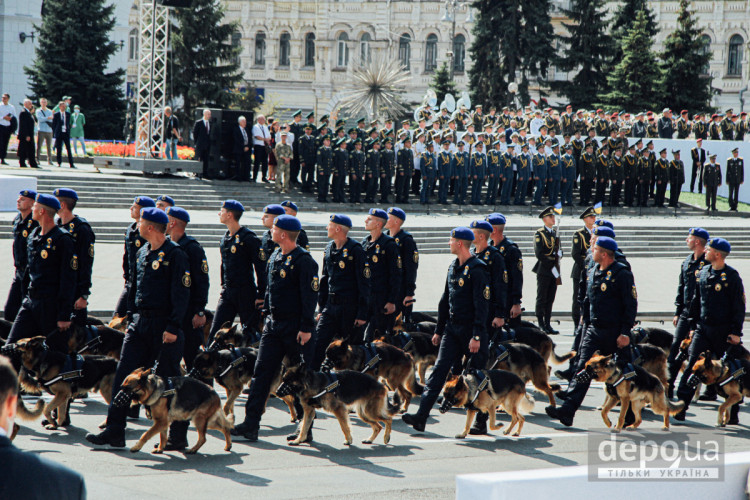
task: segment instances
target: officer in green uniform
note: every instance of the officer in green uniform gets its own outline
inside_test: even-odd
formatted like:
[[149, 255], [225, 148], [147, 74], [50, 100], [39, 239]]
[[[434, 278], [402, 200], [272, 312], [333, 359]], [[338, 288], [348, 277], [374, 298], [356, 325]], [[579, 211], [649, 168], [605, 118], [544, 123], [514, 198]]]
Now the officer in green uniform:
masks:
[[702, 181], [706, 188], [706, 202], [707, 210], [716, 211], [716, 200], [718, 187], [722, 185], [722, 176], [720, 166], [716, 161], [717, 155], [712, 153], [709, 157], [709, 162], [704, 166], [703, 177]]

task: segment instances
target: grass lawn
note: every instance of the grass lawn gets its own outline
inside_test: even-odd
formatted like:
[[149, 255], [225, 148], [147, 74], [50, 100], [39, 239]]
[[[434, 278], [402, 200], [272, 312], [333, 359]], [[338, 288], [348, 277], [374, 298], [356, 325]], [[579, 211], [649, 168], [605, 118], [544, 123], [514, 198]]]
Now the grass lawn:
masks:
[[[680, 201], [686, 203], [705, 209], [706, 205], [705, 192], [702, 194], [686, 192], [681, 192], [679, 199]], [[728, 201], [726, 197], [717, 196], [716, 207], [718, 211], [729, 211], [729, 206]], [[743, 212], [750, 212], [750, 204], [740, 202], [738, 205], [738, 211]], [[669, 190], [664, 199], [669, 200]]]

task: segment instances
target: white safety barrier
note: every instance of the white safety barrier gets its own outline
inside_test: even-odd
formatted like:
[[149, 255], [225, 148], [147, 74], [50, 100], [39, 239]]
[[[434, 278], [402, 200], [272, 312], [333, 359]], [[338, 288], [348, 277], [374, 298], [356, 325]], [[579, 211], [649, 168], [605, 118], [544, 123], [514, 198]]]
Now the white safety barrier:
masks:
[[19, 191], [26, 189], [37, 190], [37, 178], [35, 177], [0, 175], [0, 212], [16, 211], [16, 202]]
[[703, 492], [716, 499], [738, 499], [747, 498], [745, 491], [750, 467], [750, 452], [725, 454], [724, 477], [723, 482], [713, 481], [643, 481], [589, 481], [588, 466], [561, 467], [557, 468], [460, 475], [456, 479], [456, 500], [507, 500], [549, 498], [557, 500], [577, 500], [589, 498], [599, 498], [609, 500], [631, 500], [635, 498], [651, 498], [658, 496], [659, 500], [684, 500], [701, 496], [697, 492]]

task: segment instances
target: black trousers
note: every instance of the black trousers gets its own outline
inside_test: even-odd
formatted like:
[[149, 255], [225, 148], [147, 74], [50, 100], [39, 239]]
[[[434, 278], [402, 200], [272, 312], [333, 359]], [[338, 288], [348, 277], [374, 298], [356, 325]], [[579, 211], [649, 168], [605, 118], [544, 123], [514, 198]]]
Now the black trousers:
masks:
[[184, 340], [183, 359], [188, 372], [192, 369], [194, 361], [200, 351], [201, 346], [204, 346], [203, 332], [203, 328], [193, 328], [192, 323], [192, 316], [190, 316], [183, 321], [182, 328], [184, 335]]
[[632, 178], [627, 178], [624, 182], [625, 189], [624, 194], [624, 204], [629, 207], [632, 207], [634, 203], [635, 192], [635, 188], [636, 180]]
[[[162, 338], [168, 322], [168, 317], [150, 318], [144, 318], [135, 313], [133, 322], [129, 326], [124, 341], [120, 360], [114, 377], [112, 393], [113, 397], [118, 393], [125, 378], [137, 368], [146, 367], [151, 367], [158, 361], [156, 374], [163, 377], [180, 376], [180, 361], [183, 355], [184, 337], [182, 331], [170, 332], [178, 336], [174, 343], [163, 343]], [[119, 433], [124, 432], [128, 408], [109, 405], [107, 420], [107, 428]]]
[[18, 272], [17, 272], [11, 284], [8, 296], [4, 308], [4, 318], [8, 321], [13, 322], [15, 319], [21, 307], [25, 292], [25, 287], [22, 276], [19, 276]]
[[666, 181], [661, 181], [661, 183], [656, 185], [655, 206], [663, 207], [667, 185]]
[[384, 309], [388, 299], [382, 295], [371, 295], [368, 313], [368, 323], [365, 330], [365, 342], [370, 342], [384, 334], [392, 331], [397, 313], [397, 309], [391, 314], [385, 314]]
[[729, 193], [728, 198], [729, 206], [731, 210], [736, 210], [738, 205], [738, 200], [740, 184], [733, 184], [729, 183]]
[[14, 343], [21, 339], [42, 335], [46, 336], [56, 330], [58, 318], [58, 310], [57, 297], [41, 298], [32, 299], [27, 296], [23, 300], [22, 305], [15, 319], [7, 340], [8, 343]]
[[610, 189], [610, 205], [615, 207], [619, 207], [621, 191], [622, 189], [622, 181], [612, 181]]
[[241, 324], [244, 330], [250, 328], [258, 328], [259, 315], [255, 305], [257, 291], [255, 285], [247, 285], [239, 287], [232, 287], [226, 286], [222, 289], [214, 316], [210, 331], [209, 340], [209, 346], [212, 341], [216, 332], [220, 329], [225, 322], [233, 322], [236, 316], [239, 315]]
[[0, 160], [4, 161], [7, 155], [7, 150], [10, 138], [12, 134], [11, 125], [7, 126], [0, 126]]
[[580, 280], [575, 277], [571, 278], [572, 282], [573, 289], [572, 308], [572, 318], [575, 326], [579, 324], [581, 315], [580, 304], [578, 300], [578, 295], [580, 287]]
[[414, 170], [412, 174], [411, 183], [411, 193], [415, 196], [420, 196], [420, 184], [422, 175], [421, 174], [421, 170]]
[[668, 379], [670, 387], [673, 386], [679, 373], [682, 363], [678, 363], [675, 358], [678, 355], [681, 342], [688, 336], [690, 328], [690, 323], [687, 316], [687, 311], [679, 317], [675, 330], [674, 339], [667, 359], [668, 365]]
[[717, 193], [718, 187], [712, 187], [706, 186], [706, 205], [707, 209], [716, 210], [716, 203]]
[[345, 173], [334, 173], [332, 180], [332, 187], [333, 201], [336, 202], [341, 203], [345, 202]]
[[542, 324], [538, 325], [542, 327], [549, 324], [553, 305], [557, 290], [557, 285], [556, 280], [552, 275], [537, 274], [537, 292], [535, 308], [535, 315]]
[[290, 163], [290, 183], [298, 183], [298, 178], [300, 171], [300, 156], [298, 147], [296, 145], [297, 138], [295, 138], [295, 145], [293, 148], [293, 155], [292, 160]]
[[604, 200], [608, 182], [606, 181], [597, 181], [596, 185], [595, 200], [595, 204], [600, 202], [604, 203]]
[[585, 179], [581, 180], [580, 187], [580, 201], [581, 205], [588, 205], [591, 198], [591, 194], [593, 186], [593, 181], [590, 177]]
[[427, 418], [439, 395], [442, 390], [449, 372], [453, 367], [460, 367], [464, 356], [470, 357], [469, 365], [473, 369], [485, 369], [488, 357], [488, 339], [486, 331], [480, 337], [480, 347], [477, 353], [471, 354], [468, 349], [468, 345], [473, 336], [473, 326], [469, 324], [455, 324], [449, 321], [442, 336], [437, 359], [432, 371], [427, 380], [425, 390], [421, 397], [419, 408], [416, 414], [418, 418], [425, 419]]
[[682, 186], [682, 184], [670, 183], [670, 192], [669, 207], [677, 207]]
[[250, 151], [243, 151], [240, 153], [235, 155], [235, 165], [237, 170], [235, 173], [237, 180], [245, 182], [245, 181], [249, 181], [250, 175]]
[[125, 282], [125, 285], [116, 304], [114, 312], [116, 316], [123, 317], [127, 314], [128, 304], [128, 298], [130, 286], [129, 282]]
[[409, 179], [407, 179], [404, 173], [399, 173], [396, 175], [395, 186], [395, 196], [396, 202], [403, 202], [408, 199], [409, 185]]
[[57, 162], [58, 166], [61, 166], [62, 160], [62, 146], [64, 143], [68, 157], [68, 161], [71, 168], [74, 167], [73, 158], [71, 152], [70, 136], [66, 135], [64, 136], [57, 136], [55, 139], [55, 147], [57, 154]]
[[392, 194], [392, 176], [384, 174], [381, 174], [380, 186], [381, 202], [388, 203], [389, 199]]
[[645, 207], [648, 205], [649, 193], [649, 186], [648, 181], [639, 181], [638, 188], [638, 202], [640, 206]]
[[260, 171], [262, 176], [262, 180], [266, 180], [267, 176], [268, 166], [268, 155], [266, 151], [265, 145], [254, 145], [253, 148], [254, 161], [253, 166], [253, 180], [257, 180], [258, 172]]
[[318, 370], [322, 364], [325, 358], [326, 350], [334, 338], [348, 339], [353, 344], [363, 344], [363, 333], [361, 328], [355, 328], [354, 323], [356, 318], [357, 304], [355, 301], [346, 301], [334, 304], [329, 297], [328, 302], [321, 312], [314, 336], [315, 341], [314, 353], [311, 366], [313, 370]]
[[32, 168], [37, 168], [36, 154], [34, 137], [32, 135], [29, 141], [19, 138], [18, 151], [18, 157], [20, 166], [25, 167], [27, 161]]
[[310, 354], [313, 343], [312, 337], [304, 346], [300, 346], [297, 341], [297, 336], [299, 329], [299, 321], [295, 320], [279, 321], [269, 319], [266, 324], [260, 342], [254, 375], [250, 387], [250, 391], [245, 408], [245, 423], [257, 430], [264, 412], [273, 380], [281, 366], [283, 358], [287, 355], [293, 364], [297, 364], [301, 355], [309, 365], [310, 361]]
[[196, 150], [195, 153], [197, 159], [202, 162], [202, 176], [205, 178], [209, 178], [209, 168], [210, 148], [205, 148], [207, 149]]
[[317, 182], [318, 202], [327, 202], [327, 198], [329, 189], [330, 175], [322, 175], [318, 174]]
[[312, 192], [312, 188], [314, 180], [315, 174], [315, 162], [314, 161], [310, 162], [306, 162], [300, 167], [302, 176], [301, 177], [302, 188], [303, 192]]

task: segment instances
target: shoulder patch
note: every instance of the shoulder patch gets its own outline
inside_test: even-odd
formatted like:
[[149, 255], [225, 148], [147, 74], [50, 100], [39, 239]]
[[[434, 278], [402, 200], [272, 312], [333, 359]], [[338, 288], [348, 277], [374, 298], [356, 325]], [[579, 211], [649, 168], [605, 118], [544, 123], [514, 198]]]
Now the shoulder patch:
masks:
[[491, 299], [490, 298], [490, 287], [488, 286], [486, 286], [483, 293], [483, 297], [487, 300]]
[[79, 266], [78, 265], [78, 260], [77, 255], [73, 255], [73, 256], [70, 263], [71, 270], [72, 269], [77, 271]]
[[189, 288], [191, 285], [191, 278], [190, 273], [186, 271], [182, 278], [182, 282], [183, 286]]
[[632, 287], [632, 295], [634, 299], [637, 299], [637, 292], [636, 287], [634, 284]]
[[204, 274], [208, 274], [209, 270], [208, 266], [207, 261], [206, 259], [203, 259], [201, 265], [201, 270]]
[[414, 264], [419, 262], [419, 255], [418, 251], [415, 251], [413, 257]]
[[265, 261], [267, 260], [267, 256], [265, 250], [262, 248], [260, 248], [259, 251], [259, 257], [261, 261]]
[[94, 250], [94, 245], [95, 244], [91, 243], [88, 251], [89, 255], [89, 256], [93, 258], [94, 256], [95, 251]]
[[522, 259], [519, 259], [517, 265], [519, 271], [523, 271], [523, 264]]
[[397, 266], [400, 270], [401, 269], [403, 265], [401, 256], [399, 255], [397, 258]]

